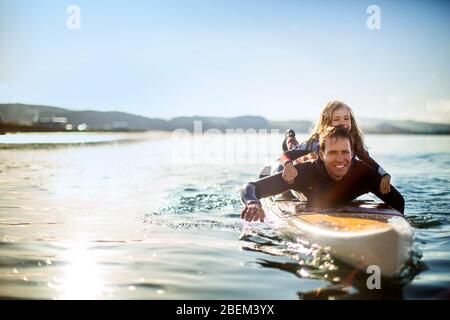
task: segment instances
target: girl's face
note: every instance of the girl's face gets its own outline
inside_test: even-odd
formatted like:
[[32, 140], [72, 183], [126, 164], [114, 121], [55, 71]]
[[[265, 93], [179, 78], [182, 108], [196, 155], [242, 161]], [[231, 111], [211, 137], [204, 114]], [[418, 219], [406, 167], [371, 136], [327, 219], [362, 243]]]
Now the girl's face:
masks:
[[343, 125], [347, 130], [351, 130], [351, 117], [350, 112], [346, 107], [345, 109], [344, 107], [334, 111], [332, 115], [332, 121], [331, 126], [335, 127], [339, 125]]

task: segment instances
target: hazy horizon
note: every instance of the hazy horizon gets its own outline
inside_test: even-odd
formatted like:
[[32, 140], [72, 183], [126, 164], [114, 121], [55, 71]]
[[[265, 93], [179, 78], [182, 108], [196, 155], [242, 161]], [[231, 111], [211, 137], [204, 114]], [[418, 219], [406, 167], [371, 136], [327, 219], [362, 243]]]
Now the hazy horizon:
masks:
[[[68, 108], [59, 106], [30, 104], [18, 102], [0, 102], [0, 106], [3, 104], [18, 104], [34, 106], [40, 106], [60, 108], [76, 112], [96, 111], [101, 112], [122, 112], [133, 115], [156, 119], [169, 120], [180, 117], [200, 117], [223, 118], [246, 117], [248, 116], [253, 117], [262, 117], [269, 121], [278, 121], [282, 122], [297, 121], [309, 121], [315, 123], [319, 118], [315, 119], [297, 118], [284, 118], [278, 119], [268, 118], [260, 115], [254, 114], [244, 114], [233, 116], [226, 116], [214, 115], [202, 114], [180, 115], [176, 115], [172, 117], [150, 117], [145, 115], [134, 113], [129, 112], [121, 110], [97, 110], [94, 108]], [[437, 124], [444, 124], [450, 125], [450, 121], [445, 122], [433, 121], [426, 121], [411, 119], [394, 119], [370, 117], [357, 117], [357, 119], [385, 121], [411, 121], [428, 123]]]
[[[32, 3], [25, 1], [0, 0], [0, 103], [20, 103], [99, 111], [120, 111], [152, 118], [168, 119], [180, 116], [232, 117], [246, 115], [262, 116], [273, 121], [301, 120], [316, 121], [325, 102], [332, 99], [342, 100], [353, 108], [357, 118], [388, 120], [406, 120], [450, 124], [450, 38], [450, 2], [437, 1], [352, 1], [341, 3], [326, 1], [213, 1], [154, 1], [150, 2], [62, 1], [39, 0]], [[366, 22], [374, 14], [367, 8], [375, 4], [380, 10], [379, 29], [369, 29]], [[79, 29], [70, 29], [68, 23], [75, 13], [68, 8], [73, 4], [79, 9]]]

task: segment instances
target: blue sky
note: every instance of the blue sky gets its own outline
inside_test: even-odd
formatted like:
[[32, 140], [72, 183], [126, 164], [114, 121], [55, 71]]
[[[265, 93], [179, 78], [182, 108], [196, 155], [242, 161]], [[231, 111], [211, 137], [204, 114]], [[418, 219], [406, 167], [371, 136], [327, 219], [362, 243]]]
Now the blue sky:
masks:
[[[331, 99], [341, 99], [352, 107], [358, 117], [450, 122], [450, 1], [269, 1], [265, 0], [219, 1], [53, 1], [0, 0], [0, 102], [16, 102], [51, 105], [75, 109], [118, 110], [153, 117], [168, 118], [185, 115], [227, 116], [260, 115], [272, 119], [316, 119], [325, 102]], [[378, 5], [381, 11], [381, 30], [369, 30], [366, 25], [368, 5]], [[81, 30], [69, 30], [66, 25], [69, 15], [66, 11], [70, 4], [78, 5], [81, 11]]]

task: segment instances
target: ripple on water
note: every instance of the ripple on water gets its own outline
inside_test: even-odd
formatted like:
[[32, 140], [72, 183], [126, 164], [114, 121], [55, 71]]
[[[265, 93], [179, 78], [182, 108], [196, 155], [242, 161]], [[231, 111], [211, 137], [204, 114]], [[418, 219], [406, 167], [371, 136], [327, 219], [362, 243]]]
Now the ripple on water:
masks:
[[268, 254], [272, 256], [286, 258], [283, 262], [264, 259], [260, 259], [258, 264], [264, 267], [278, 268], [292, 273], [301, 278], [323, 279], [328, 272], [337, 269], [337, 265], [328, 252], [327, 248], [321, 248], [315, 244], [306, 241], [297, 237], [293, 237], [288, 234], [282, 234], [270, 229], [263, 227], [259, 230], [254, 228], [246, 228], [240, 237], [241, 249]]
[[431, 214], [420, 215], [415, 214], [417, 215], [409, 215], [406, 217], [408, 221], [414, 228], [421, 229], [425, 228], [436, 227], [441, 225], [444, 223], [443, 218], [436, 216], [431, 215]]
[[[240, 201], [235, 192], [231, 193], [205, 192], [198, 192], [197, 188], [187, 187], [182, 190], [188, 189], [190, 194], [186, 195], [186, 192], [180, 192], [171, 197], [168, 205], [162, 207], [156, 211], [142, 215], [142, 223], [149, 224], [164, 226], [169, 228], [182, 229], [223, 229], [240, 230], [242, 226], [240, 219]], [[217, 190], [221, 186], [216, 186]]]
[[206, 219], [200, 214], [192, 214], [188, 217], [180, 218], [169, 217], [166, 215], [162, 217], [159, 213], [152, 213], [143, 215], [142, 219], [142, 223], [145, 224], [161, 226], [166, 228], [175, 229], [187, 230], [191, 229], [204, 230], [232, 230], [239, 231], [242, 227], [242, 223], [236, 219], [236, 222], [228, 221], [230, 219], [214, 218]]
[[235, 196], [231, 196], [226, 194], [208, 193], [199, 193], [192, 195], [179, 195], [172, 198], [169, 205], [163, 207], [158, 211], [162, 214], [167, 213], [179, 214], [183, 214], [195, 212], [208, 212], [228, 208], [232, 208], [240, 203], [239, 199]]

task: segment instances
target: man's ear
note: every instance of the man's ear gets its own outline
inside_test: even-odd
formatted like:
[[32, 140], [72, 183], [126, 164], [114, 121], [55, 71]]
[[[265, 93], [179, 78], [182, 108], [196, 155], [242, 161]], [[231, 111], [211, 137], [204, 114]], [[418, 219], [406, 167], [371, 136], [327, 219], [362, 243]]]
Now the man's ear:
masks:
[[323, 155], [323, 151], [321, 149], [319, 152], [319, 156], [322, 161], [324, 161]]

